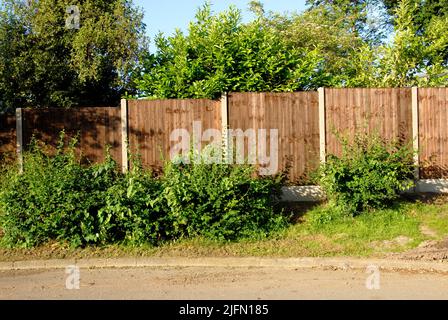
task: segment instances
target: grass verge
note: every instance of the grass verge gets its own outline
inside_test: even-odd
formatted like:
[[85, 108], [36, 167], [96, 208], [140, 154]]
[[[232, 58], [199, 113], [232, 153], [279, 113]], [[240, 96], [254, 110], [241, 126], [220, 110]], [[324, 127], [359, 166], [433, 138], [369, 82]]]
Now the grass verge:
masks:
[[401, 201], [397, 203], [391, 209], [373, 211], [354, 218], [346, 218], [324, 223], [316, 223], [316, 217], [320, 217], [328, 208], [326, 204], [317, 205], [304, 211], [302, 205], [295, 205], [296, 222], [283, 231], [263, 240], [247, 240], [236, 242], [218, 242], [201, 238], [187, 239], [170, 242], [157, 247], [147, 246], [134, 247], [122, 245], [111, 245], [102, 247], [72, 248], [68, 245], [55, 242], [31, 249], [17, 248], [10, 249], [0, 245], [0, 261], [75, 258], [85, 258], [144, 257], [159, 256], [170, 257], [199, 257], [203, 256], [220, 257], [315, 257], [344, 256], [367, 257], [380, 257], [393, 252], [402, 252], [416, 247], [425, 240], [440, 240], [448, 237], [448, 201], [446, 195], [430, 199], [426, 198], [410, 201]]

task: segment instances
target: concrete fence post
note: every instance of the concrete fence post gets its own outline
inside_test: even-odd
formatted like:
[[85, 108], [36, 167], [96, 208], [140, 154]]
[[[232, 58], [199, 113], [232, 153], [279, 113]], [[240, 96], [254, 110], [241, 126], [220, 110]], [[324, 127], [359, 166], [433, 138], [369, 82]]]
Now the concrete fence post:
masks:
[[22, 108], [17, 108], [16, 111], [16, 147], [18, 159], [20, 173], [23, 173], [23, 113]]
[[414, 164], [416, 167], [414, 171], [414, 178], [417, 182], [419, 179], [419, 142], [419, 112], [418, 91], [418, 87], [412, 87], [412, 134], [414, 154]]
[[128, 143], [129, 145], [128, 136], [128, 103], [126, 99], [122, 99], [121, 102], [121, 132], [122, 140], [121, 138], [122, 154], [122, 172], [124, 173], [128, 172], [129, 168], [128, 153]]
[[325, 100], [325, 88], [318, 88], [319, 106], [319, 123], [320, 153], [320, 162], [325, 164], [326, 160], [326, 121]]
[[228, 132], [229, 126], [229, 118], [228, 99], [228, 95], [227, 93], [223, 93], [220, 100], [221, 104], [221, 121], [222, 139], [223, 152], [224, 152], [223, 156], [226, 160], [229, 153], [229, 130]]

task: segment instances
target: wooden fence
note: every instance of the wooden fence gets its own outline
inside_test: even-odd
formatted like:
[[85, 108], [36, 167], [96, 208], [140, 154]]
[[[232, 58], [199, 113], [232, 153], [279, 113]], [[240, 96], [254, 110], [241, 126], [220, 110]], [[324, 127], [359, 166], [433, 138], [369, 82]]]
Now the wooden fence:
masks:
[[130, 151], [134, 154], [139, 154], [142, 162], [146, 167], [151, 167], [154, 171], [158, 171], [163, 165], [164, 160], [169, 160], [169, 156], [172, 148], [175, 141], [170, 141], [170, 136], [174, 129], [185, 129], [191, 133], [193, 130], [193, 124], [196, 120], [201, 123], [203, 129], [217, 129], [221, 130], [221, 118], [220, 101], [202, 99], [188, 100], [132, 100], [128, 101], [127, 111], [128, 117], [128, 139], [130, 147]]
[[16, 121], [15, 116], [7, 115], [0, 115], [0, 159], [5, 156], [8, 157], [14, 154], [16, 150]]
[[71, 139], [76, 137], [78, 141], [77, 150], [81, 153], [84, 160], [90, 162], [99, 162], [103, 160], [106, 153], [106, 146], [110, 146], [110, 154], [121, 166], [121, 154], [122, 154], [120, 125], [121, 120], [119, 108], [111, 107], [100, 107], [94, 108], [86, 107], [84, 108], [62, 109], [18, 109], [16, 118], [21, 119], [18, 127], [21, 128], [21, 140], [18, 144], [26, 147], [30, 144], [32, 137], [52, 147], [57, 145], [61, 131], [64, 129], [67, 143]]
[[[279, 170], [288, 170], [290, 184], [306, 184], [308, 176], [328, 154], [340, 154], [341, 147], [334, 133], [347, 133], [351, 135], [358, 130], [376, 131], [386, 138], [397, 138], [406, 143], [411, 143], [420, 151], [415, 160], [420, 164], [420, 171], [415, 173], [422, 179], [448, 179], [448, 88], [421, 88], [375, 89], [356, 88], [352, 89], [321, 89], [317, 92], [273, 93], [231, 93], [218, 100], [195, 99], [185, 100], [131, 100], [123, 102], [121, 108], [35, 109], [18, 109], [20, 126], [13, 116], [0, 116], [0, 153], [15, 152], [17, 139], [20, 145], [27, 146], [32, 135], [54, 145], [60, 130], [64, 129], [69, 137], [80, 133], [80, 148], [87, 159], [94, 162], [103, 160], [106, 145], [111, 145], [111, 155], [126, 169], [128, 165], [126, 142], [128, 142], [132, 153], [138, 153], [144, 165], [158, 170], [168, 158], [175, 142], [170, 136], [174, 129], [185, 129], [191, 133], [195, 121], [199, 122], [203, 130], [214, 129], [224, 132], [225, 128], [246, 130], [251, 129], [278, 129], [278, 156]], [[16, 137], [16, 125], [22, 130]]]
[[268, 133], [270, 129], [278, 129], [278, 166], [280, 170], [287, 170], [290, 183], [295, 184], [300, 184], [307, 181], [309, 173], [316, 169], [319, 163], [319, 120], [318, 97], [317, 92], [297, 92], [295, 93], [231, 93], [228, 97], [229, 127], [235, 129], [240, 129], [244, 131], [248, 129], [266, 129]]
[[424, 179], [439, 178], [448, 178], [448, 88], [426, 88], [418, 90], [418, 127], [420, 167], [420, 177]]
[[412, 143], [412, 104], [411, 89], [356, 89], [325, 89], [326, 136], [326, 153], [339, 155], [341, 152], [341, 145], [336, 137], [335, 133], [341, 134], [344, 133], [351, 136], [358, 131], [376, 132], [386, 139], [399, 139], [408, 143]]

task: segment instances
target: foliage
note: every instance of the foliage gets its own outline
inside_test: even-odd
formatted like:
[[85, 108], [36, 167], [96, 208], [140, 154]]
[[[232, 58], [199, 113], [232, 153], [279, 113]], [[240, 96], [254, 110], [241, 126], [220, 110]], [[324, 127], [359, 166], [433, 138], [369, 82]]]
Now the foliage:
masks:
[[200, 235], [211, 239], [224, 240], [235, 240], [243, 238], [261, 237], [286, 225], [286, 218], [274, 212], [275, 199], [281, 183], [280, 179], [254, 177], [252, 167], [217, 164], [194, 163], [187, 165], [168, 163], [162, 178], [154, 178], [152, 174], [142, 169], [137, 162], [133, 163], [131, 171], [125, 174], [118, 172], [116, 164], [108, 154], [104, 163], [85, 166], [81, 164], [75, 150], [76, 140], [72, 140], [68, 148], [64, 146], [63, 133], [55, 154], [51, 154], [40, 144], [34, 141], [24, 158], [24, 171], [21, 175], [16, 167], [10, 167], [2, 177], [0, 195], [0, 224], [4, 233], [2, 240], [5, 245], [30, 247], [53, 240], [68, 242], [74, 247], [115, 243], [136, 244], [158, 244], [165, 241]]
[[[433, 0], [429, 1], [417, 0], [413, 0], [409, 3], [416, 7], [416, 11], [414, 16], [412, 18], [413, 23], [417, 26], [417, 31], [420, 33], [424, 33], [426, 28], [431, 21], [434, 17], [440, 17], [448, 14], [448, 0]], [[400, 5], [400, 1], [392, 0], [383, 0], [384, 4], [393, 20], [395, 19], [396, 10]]]
[[284, 13], [266, 12], [259, 1], [250, 1], [250, 8], [256, 18], [243, 24], [240, 11], [231, 6], [227, 11], [216, 14], [212, 13], [211, 6], [207, 4], [197, 12], [196, 20], [192, 22], [186, 34], [178, 30], [171, 36], [167, 37], [161, 34], [156, 38], [156, 53], [147, 53], [143, 69], [135, 75], [134, 80], [139, 91], [138, 95], [150, 98], [216, 98], [224, 91], [287, 91], [313, 90], [319, 87], [374, 87], [445, 86], [448, 78], [446, 54], [448, 37], [444, 27], [447, 23], [448, 15], [439, 13], [430, 16], [423, 29], [414, 17], [418, 16], [420, 7], [411, 0], [401, 0], [393, 13], [394, 29], [390, 34], [389, 18], [384, 2], [380, 0], [345, 1], [318, 0], [307, 2], [311, 6], [302, 13]]
[[31, 150], [24, 157], [24, 173], [19, 175], [17, 170], [9, 170], [5, 188], [0, 193], [0, 202], [4, 213], [1, 217], [6, 242], [20, 245], [31, 246], [53, 239], [68, 240], [75, 246], [87, 243], [95, 243], [102, 240], [100, 236], [100, 222], [96, 211], [104, 205], [104, 193], [114, 182], [116, 174], [114, 162], [109, 158], [102, 164], [86, 168], [82, 167], [77, 160], [74, 149], [75, 139], [71, 144], [68, 151], [64, 152], [63, 134], [55, 156], [46, 154], [44, 149], [35, 141], [31, 146]]
[[446, 73], [448, 69], [445, 57], [448, 44], [448, 34], [444, 27], [448, 21], [448, 15], [432, 17], [423, 31], [419, 31], [419, 27], [413, 19], [418, 13], [418, 7], [410, 0], [402, 0], [396, 8], [395, 15], [395, 32], [391, 43], [375, 47], [364, 45], [360, 51], [353, 55], [352, 76], [346, 79], [345, 86], [352, 87], [364, 86], [369, 87], [391, 87], [422, 86], [446, 86], [448, 78]]
[[[317, 9], [322, 9], [329, 13], [336, 14], [344, 19], [342, 21], [345, 25], [344, 31], [350, 31], [354, 34], [361, 37], [369, 43], [372, 44], [379, 44], [384, 38], [388, 30], [388, 17], [382, 0], [307, 0], [306, 3], [311, 7], [307, 10], [311, 12]], [[331, 19], [328, 19], [327, 23], [331, 22]], [[376, 13], [373, 17], [372, 12]], [[325, 22], [321, 24], [325, 26]]]
[[[116, 105], [122, 93], [130, 89], [129, 76], [138, 64], [140, 53], [146, 46], [142, 13], [135, 8], [131, 0], [116, 0], [112, 1], [94, 0], [56, 0], [22, 1], [4, 0], [0, 5], [0, 111], [11, 110], [17, 107], [62, 107], [104, 105]], [[65, 10], [72, 5], [77, 5], [80, 10], [80, 29], [66, 29], [66, 21], [69, 17]]]
[[152, 177], [151, 172], [147, 172], [135, 164], [132, 169], [128, 174], [121, 177], [105, 192], [105, 203], [98, 213], [102, 238], [106, 239], [110, 243], [122, 242], [134, 244], [150, 243], [155, 244], [159, 241], [165, 239], [167, 232], [165, 229], [170, 227], [166, 222], [166, 218], [164, 215], [164, 205], [161, 196], [161, 183]]
[[206, 4], [196, 13], [196, 20], [190, 23], [188, 34], [184, 35], [181, 31], [177, 30], [173, 36], [166, 37], [161, 34], [155, 40], [157, 50], [155, 54], [149, 54], [144, 62], [145, 68], [135, 80], [141, 96], [156, 98], [214, 98], [226, 91], [293, 91], [316, 88], [321, 85], [322, 72], [320, 66], [321, 60], [316, 49], [297, 46], [288, 43], [284, 37], [279, 37], [278, 31], [266, 24], [261, 16], [249, 23], [243, 25], [240, 11], [233, 7], [219, 14], [213, 14], [210, 5]]
[[316, 58], [320, 61], [317, 67], [310, 75], [316, 85], [309, 88], [312, 89], [321, 86], [331, 87], [340, 85], [341, 81], [347, 77], [347, 73], [350, 69], [352, 56], [366, 42], [357, 30], [352, 28], [353, 21], [354, 17], [346, 12], [338, 6], [318, 6], [299, 14], [295, 13], [287, 14], [282, 14], [270, 12], [262, 16], [262, 22], [266, 27], [274, 30], [275, 34], [284, 39], [286, 48], [302, 48], [303, 50], [315, 52]]
[[280, 193], [282, 177], [266, 177], [262, 178], [254, 177], [254, 168], [246, 165], [234, 165], [214, 163], [210, 164], [203, 158], [193, 161], [194, 154], [190, 153], [190, 160], [185, 163], [169, 163], [165, 169], [163, 180], [163, 195], [167, 205], [168, 215], [172, 220], [173, 235], [180, 237], [204, 236], [211, 239], [226, 240], [262, 236], [285, 225], [284, 218], [275, 214], [273, 208], [276, 200]]
[[[376, 134], [356, 134], [352, 142], [348, 138], [342, 139], [343, 149], [341, 156], [329, 155], [325, 164], [322, 164], [319, 173], [319, 181], [328, 197], [339, 209], [351, 214], [356, 214], [373, 208], [383, 208], [391, 204], [398, 196], [400, 192], [413, 187], [413, 150], [405, 145], [401, 145], [397, 142], [386, 142]], [[337, 214], [341, 212], [336, 209]]]

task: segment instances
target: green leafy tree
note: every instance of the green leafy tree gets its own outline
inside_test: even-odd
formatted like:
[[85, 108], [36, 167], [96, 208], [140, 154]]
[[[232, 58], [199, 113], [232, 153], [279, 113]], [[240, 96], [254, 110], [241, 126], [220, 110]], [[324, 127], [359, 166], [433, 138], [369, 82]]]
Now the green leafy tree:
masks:
[[[448, 0], [413, 0], [408, 3], [415, 7], [414, 15], [410, 17], [415, 27], [415, 32], [419, 35], [424, 35], [433, 32], [435, 21], [445, 20], [448, 15]], [[384, 3], [391, 17], [391, 22], [395, 25], [399, 23], [397, 13], [400, 6], [400, 1], [384, 0]], [[448, 49], [445, 49], [443, 58], [446, 63], [448, 60]]]
[[[429, 24], [431, 20], [434, 16], [443, 16], [448, 14], [448, 0], [413, 0], [410, 2], [418, 8], [415, 13], [415, 14], [412, 18], [413, 22], [417, 25], [418, 32], [423, 32]], [[385, 6], [393, 21], [396, 16], [396, 10], [400, 5], [400, 1], [392, 0], [383, 0]]]
[[312, 89], [322, 85], [325, 79], [321, 64], [323, 60], [317, 48], [300, 47], [280, 36], [275, 28], [265, 23], [262, 13], [262, 7], [258, 7], [259, 15], [250, 23], [242, 24], [241, 11], [231, 6], [227, 11], [217, 14], [212, 13], [210, 4], [206, 4], [197, 12], [195, 21], [191, 22], [187, 35], [178, 30], [169, 38], [161, 34], [155, 40], [157, 48], [156, 53], [147, 55], [141, 75], [135, 80], [141, 96], [156, 98], [214, 98], [226, 91], [290, 91]]
[[290, 47], [303, 48], [303, 50], [315, 50], [318, 56], [321, 60], [320, 66], [322, 75], [320, 84], [323, 86], [339, 86], [344, 83], [345, 79], [352, 76], [352, 57], [361, 48], [370, 42], [363, 38], [357, 30], [353, 28], [353, 22], [356, 18], [347, 14], [346, 10], [340, 8], [336, 6], [324, 5], [312, 7], [304, 12], [287, 14], [270, 13], [265, 15], [264, 22], [274, 29], [276, 34], [279, 34]]
[[[23, 1], [4, 0], [0, 6], [0, 110], [11, 110], [17, 107], [68, 107], [84, 105], [115, 105], [123, 93], [131, 89], [129, 80], [142, 51], [146, 47], [145, 30], [140, 10], [134, 6], [131, 0], [116, 0], [112, 1], [98, 0], [55, 0]], [[79, 9], [80, 23], [79, 28], [67, 28], [66, 21], [70, 16], [66, 8], [75, 4]]]
[[448, 20], [448, 16], [434, 16], [422, 34], [418, 33], [419, 27], [413, 19], [420, 8], [411, 0], [402, 0], [395, 11], [395, 17], [394, 36], [390, 43], [375, 47], [364, 46], [358, 53], [353, 56], [353, 77], [347, 79], [346, 86], [389, 87], [399, 87], [419, 85], [424, 86], [443, 86], [447, 84], [448, 77], [444, 75], [447, 70], [447, 64], [445, 60], [445, 54], [448, 44], [448, 34], [445, 29]]
[[379, 44], [386, 36], [389, 31], [389, 26], [390, 20], [382, 0], [307, 0], [307, 4], [309, 7], [308, 11], [312, 11], [316, 9], [323, 9], [327, 12], [335, 14], [335, 13], [344, 18], [344, 22], [348, 30], [361, 37], [365, 40], [373, 44]]

